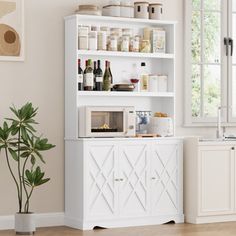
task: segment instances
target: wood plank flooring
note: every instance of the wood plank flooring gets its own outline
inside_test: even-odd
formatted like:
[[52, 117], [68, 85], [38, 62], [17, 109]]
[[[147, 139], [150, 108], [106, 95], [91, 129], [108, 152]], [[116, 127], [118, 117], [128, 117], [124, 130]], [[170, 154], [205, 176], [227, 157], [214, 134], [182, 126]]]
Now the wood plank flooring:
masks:
[[[36, 233], [37, 236], [236, 236], [236, 222], [229, 222], [231, 223], [226, 223], [206, 224], [202, 225], [182, 224], [173, 224], [157, 226], [134, 227], [126, 228], [111, 229], [107, 229], [88, 231], [83, 231], [72, 229], [65, 227], [40, 228], [39, 228]], [[0, 236], [11, 236], [15, 235], [14, 231], [0, 231]]]

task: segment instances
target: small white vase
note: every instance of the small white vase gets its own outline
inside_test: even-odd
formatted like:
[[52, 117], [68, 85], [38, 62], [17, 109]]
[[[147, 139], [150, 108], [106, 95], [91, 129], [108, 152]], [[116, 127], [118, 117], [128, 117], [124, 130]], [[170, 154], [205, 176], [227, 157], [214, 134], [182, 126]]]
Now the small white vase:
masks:
[[15, 231], [17, 235], [33, 235], [36, 229], [35, 224], [35, 214], [31, 213], [16, 213], [15, 216]]

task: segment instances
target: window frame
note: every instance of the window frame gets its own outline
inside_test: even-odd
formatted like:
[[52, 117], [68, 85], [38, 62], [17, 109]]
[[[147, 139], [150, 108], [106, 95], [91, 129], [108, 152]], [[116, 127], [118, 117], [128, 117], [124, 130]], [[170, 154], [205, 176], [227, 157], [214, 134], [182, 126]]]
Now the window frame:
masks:
[[[185, 26], [185, 32], [184, 41], [185, 43], [184, 60], [185, 86], [184, 84], [185, 92], [184, 94], [185, 98], [185, 107], [184, 114], [185, 112], [184, 122], [184, 126], [200, 126], [205, 127], [210, 126], [216, 126], [217, 117], [212, 118], [200, 117], [192, 117], [192, 78], [192, 57], [191, 53], [192, 31], [192, 1], [190, 0], [185, 0], [185, 20], [184, 18]], [[226, 56], [226, 52], [225, 47], [223, 42], [224, 38], [229, 35], [229, 29], [232, 23], [232, 14], [229, 14], [232, 5], [231, 0], [229, 0], [230, 4], [223, 4], [223, 1], [221, 1], [221, 60], [221, 106], [227, 107], [225, 106], [232, 104], [232, 92], [229, 88], [232, 83], [232, 77], [230, 73], [232, 70], [232, 64], [230, 62], [231, 58]], [[236, 116], [234, 119], [232, 116], [232, 109], [222, 109], [222, 120], [223, 126], [236, 126]], [[203, 24], [203, 18], [201, 18], [201, 24]], [[201, 32], [203, 32], [205, 28], [201, 28]], [[205, 11], [204, 10], [201, 5], [201, 11]]]

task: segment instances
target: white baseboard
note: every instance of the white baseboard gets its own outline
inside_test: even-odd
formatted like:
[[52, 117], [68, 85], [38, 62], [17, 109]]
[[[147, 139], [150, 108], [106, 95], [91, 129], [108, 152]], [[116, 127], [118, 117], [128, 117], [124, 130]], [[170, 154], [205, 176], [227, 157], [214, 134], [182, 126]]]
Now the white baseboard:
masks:
[[[36, 227], [45, 227], [60, 226], [64, 226], [65, 224], [64, 216], [64, 212], [58, 213], [50, 213], [36, 214]], [[14, 215], [9, 215], [11, 216], [0, 216], [0, 230], [3, 230], [14, 229]]]

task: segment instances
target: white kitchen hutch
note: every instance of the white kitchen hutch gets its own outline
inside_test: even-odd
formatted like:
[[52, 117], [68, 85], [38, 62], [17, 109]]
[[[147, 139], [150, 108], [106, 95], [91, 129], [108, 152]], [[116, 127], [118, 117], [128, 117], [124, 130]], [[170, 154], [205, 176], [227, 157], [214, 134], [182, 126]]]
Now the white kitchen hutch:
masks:
[[[165, 223], [170, 221], [183, 222], [183, 202], [182, 172], [183, 168], [182, 157], [183, 144], [180, 138], [86, 138], [79, 138], [78, 131], [78, 108], [82, 106], [134, 106], [136, 110], [145, 110], [155, 112], [159, 111], [168, 113], [175, 121], [175, 22], [137, 19], [131, 19], [97, 16], [73, 15], [65, 18], [65, 215], [66, 225], [80, 229], [92, 229], [97, 226], [104, 227], [118, 227], [144, 225], [159, 224]], [[89, 91], [77, 91], [77, 59], [84, 61], [89, 58], [95, 60], [111, 60], [114, 83], [122, 82], [123, 71], [130, 71], [133, 63], [141, 64], [141, 62], [146, 62], [148, 71], [153, 74], [168, 74], [168, 92], [161, 93], [145, 92], [111, 92]], [[78, 50], [78, 25], [88, 25], [130, 28], [138, 32], [147, 26], [152, 27], [161, 27], [166, 30], [167, 44], [167, 52], [162, 54], [125, 52], [91, 51]]]

